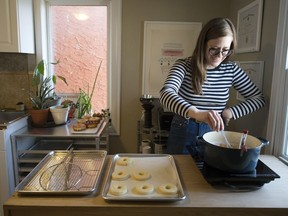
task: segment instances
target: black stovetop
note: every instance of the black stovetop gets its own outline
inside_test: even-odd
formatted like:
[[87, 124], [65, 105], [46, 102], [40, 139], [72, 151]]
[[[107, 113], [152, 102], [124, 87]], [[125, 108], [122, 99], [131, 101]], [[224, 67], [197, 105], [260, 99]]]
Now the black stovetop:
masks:
[[214, 186], [225, 187], [230, 189], [241, 190], [252, 190], [261, 188], [264, 184], [274, 180], [275, 178], [279, 178], [281, 177], [260, 160], [258, 160], [257, 166], [253, 172], [249, 173], [227, 173], [212, 167], [207, 164], [203, 161], [199, 161], [195, 161], [198, 168], [207, 182]]

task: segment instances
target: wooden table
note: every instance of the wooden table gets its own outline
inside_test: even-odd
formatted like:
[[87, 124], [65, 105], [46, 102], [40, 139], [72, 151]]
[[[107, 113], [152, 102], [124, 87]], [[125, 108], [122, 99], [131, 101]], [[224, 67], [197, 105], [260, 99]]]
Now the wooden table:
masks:
[[[210, 215], [216, 216], [241, 215], [251, 215], [256, 216], [263, 215], [286, 216], [288, 213], [288, 167], [273, 156], [263, 155], [260, 156], [261, 160], [282, 177], [270, 182], [258, 190], [246, 192], [233, 192], [226, 190], [221, 190], [214, 188], [205, 181], [195, 164], [189, 155], [174, 155], [179, 174], [181, 177], [183, 186], [186, 191], [186, 199], [174, 202], [150, 202], [114, 201], [106, 202], [101, 196], [103, 184], [99, 185], [99, 193], [88, 196], [71, 197], [39, 196], [32, 197], [30, 196], [19, 196], [16, 192], [12, 197], [8, 199], [4, 205], [4, 212], [5, 216], [36, 216], [40, 215], [44, 216], [48, 215], [59, 216], [67, 215], [71, 216], [82, 215], [108, 216], [112, 215], [121, 216], [149, 216], [153, 215], [162, 216], [183, 216], [187, 215], [191, 216], [195, 215], [199, 216]], [[108, 168], [112, 158], [109, 157], [107, 162]], [[106, 170], [102, 179], [105, 179], [108, 170]]]

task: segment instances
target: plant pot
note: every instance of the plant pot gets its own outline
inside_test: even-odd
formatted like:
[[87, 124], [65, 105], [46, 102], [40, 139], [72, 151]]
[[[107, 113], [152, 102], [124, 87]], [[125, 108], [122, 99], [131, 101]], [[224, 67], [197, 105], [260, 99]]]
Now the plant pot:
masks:
[[39, 110], [30, 110], [31, 120], [32, 118], [32, 123], [33, 125], [41, 127], [41, 126], [45, 125], [45, 124], [47, 121], [49, 110], [50, 109], [41, 109]]
[[61, 106], [54, 106], [50, 107], [50, 111], [52, 114], [55, 124], [62, 124], [66, 123], [68, 116], [69, 111], [69, 107], [65, 107], [64, 109], [64, 107], [60, 105]]

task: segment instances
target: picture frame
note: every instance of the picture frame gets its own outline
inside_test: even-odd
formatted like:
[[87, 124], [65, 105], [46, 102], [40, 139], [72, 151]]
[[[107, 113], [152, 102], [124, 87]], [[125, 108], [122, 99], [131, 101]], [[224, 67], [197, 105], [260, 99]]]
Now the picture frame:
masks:
[[198, 36], [202, 28], [202, 23], [196, 22], [176, 22], [154, 21], [145, 21], [144, 24], [143, 58], [142, 87], [142, 95], [150, 95], [155, 98], [158, 98], [160, 90], [164, 83], [170, 69], [177, 59], [191, 56], [196, 44]]
[[[240, 67], [244, 70], [249, 77], [255, 84], [259, 89], [261, 92], [262, 90], [263, 73], [264, 67], [264, 61], [240, 61], [235, 63], [239, 64], [237, 65]], [[237, 91], [237, 97], [236, 95], [237, 100], [244, 101], [244, 99]]]
[[262, 26], [263, 1], [263, 0], [255, 0], [255, 1], [246, 6], [238, 11], [237, 22], [237, 30], [238, 48], [236, 49], [236, 53], [256, 52], [260, 50], [261, 30]]

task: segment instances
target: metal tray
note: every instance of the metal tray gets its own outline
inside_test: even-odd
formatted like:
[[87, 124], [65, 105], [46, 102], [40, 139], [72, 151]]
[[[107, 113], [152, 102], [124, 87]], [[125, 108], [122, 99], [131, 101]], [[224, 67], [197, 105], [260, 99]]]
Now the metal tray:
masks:
[[19, 194], [48, 194], [71, 195], [87, 195], [96, 191], [98, 185], [99, 179], [102, 174], [105, 161], [107, 155], [107, 151], [101, 150], [76, 150], [74, 151], [51, 151], [41, 161], [20, 183], [16, 188]]
[[73, 124], [70, 125], [70, 132], [73, 134], [95, 134], [99, 131], [103, 124], [105, 120], [104, 118], [98, 123], [97, 127], [93, 128], [86, 128], [85, 130], [81, 131], [75, 131], [73, 128]]
[[[109, 171], [107, 175], [105, 184], [103, 189], [102, 196], [105, 200], [109, 200], [134, 201], [179, 201], [185, 199], [186, 197], [182, 187], [181, 181], [177, 171], [173, 156], [166, 154], [116, 154], [113, 159], [111, 163]], [[121, 184], [126, 184], [128, 191], [126, 194], [120, 196], [116, 196], [110, 193], [110, 188], [113, 183], [120, 182], [112, 179], [112, 173], [116, 170], [122, 170], [126, 172], [126, 173], [130, 173], [141, 170], [145, 170], [151, 174], [151, 178], [144, 181], [135, 180], [132, 176], [126, 180], [122, 180]], [[171, 195], [166, 195], [158, 193], [157, 189], [161, 184], [172, 183], [176, 185], [178, 189], [178, 193]], [[135, 186], [143, 184], [144, 183], [151, 183], [154, 187], [154, 191], [150, 194], [146, 195], [142, 195], [135, 193]], [[131, 159], [131, 164], [124, 166], [119, 166], [116, 161], [121, 157], [127, 157]]]

